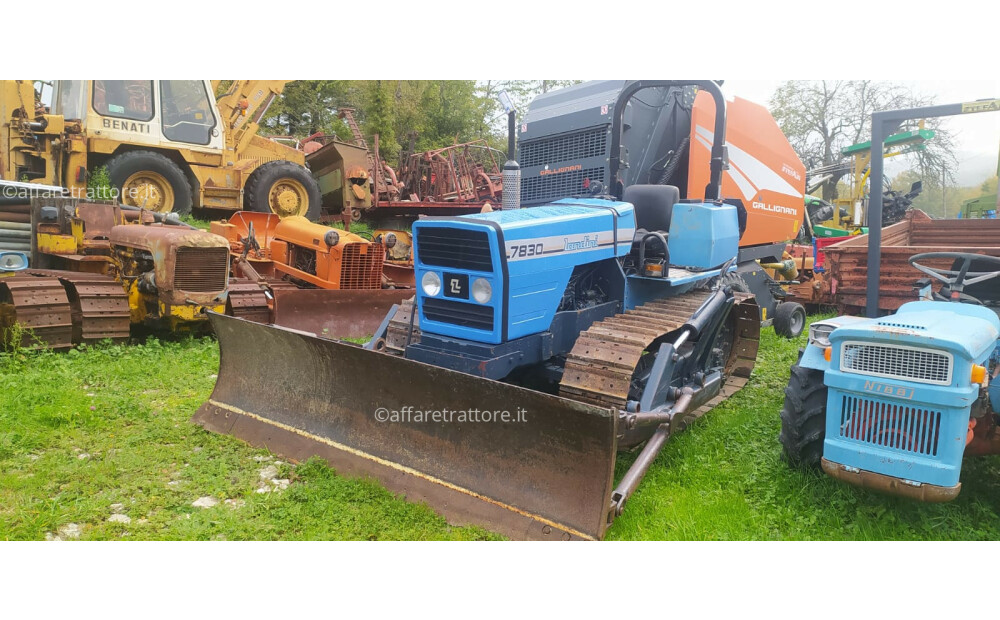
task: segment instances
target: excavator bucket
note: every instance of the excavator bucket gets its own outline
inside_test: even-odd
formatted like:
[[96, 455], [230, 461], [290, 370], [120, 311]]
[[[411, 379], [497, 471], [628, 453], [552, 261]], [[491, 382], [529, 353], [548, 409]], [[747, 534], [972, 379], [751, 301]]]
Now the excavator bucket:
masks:
[[[612, 409], [598, 407], [397, 357], [282, 327], [265, 325], [213, 313], [210, 318], [220, 343], [221, 357], [217, 383], [211, 398], [195, 414], [194, 421], [210, 431], [229, 434], [295, 461], [320, 455], [342, 474], [374, 478], [409, 501], [424, 502], [455, 524], [477, 524], [515, 539], [601, 539], [610, 522], [618, 417]], [[284, 361], [280, 366], [260, 362], [263, 356]]]

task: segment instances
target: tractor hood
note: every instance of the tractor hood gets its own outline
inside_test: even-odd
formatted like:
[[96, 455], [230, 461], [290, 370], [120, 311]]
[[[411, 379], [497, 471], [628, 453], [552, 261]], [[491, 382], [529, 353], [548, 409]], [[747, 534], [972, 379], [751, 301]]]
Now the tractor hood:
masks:
[[[229, 242], [223, 237], [209, 232], [182, 227], [155, 225], [119, 225], [111, 228], [110, 241], [113, 248], [130, 248], [147, 251], [152, 259], [154, 267], [154, 281], [159, 292], [161, 302], [173, 305], [184, 305], [190, 302], [208, 304], [224, 298], [228, 283], [229, 259]], [[125, 260], [138, 260], [132, 252]], [[137, 263], [131, 269], [140, 269]]]
[[113, 245], [119, 245], [148, 250], [155, 256], [162, 255], [170, 248], [183, 247], [220, 247], [229, 248], [229, 243], [225, 238], [209, 232], [182, 227], [156, 224], [144, 225], [127, 224], [114, 226], [110, 234], [110, 240]]
[[980, 360], [994, 349], [1000, 336], [1000, 319], [995, 311], [984, 307], [968, 304], [934, 301], [917, 301], [904, 304], [895, 314], [877, 319], [854, 322], [836, 329], [831, 335], [830, 340], [834, 344], [848, 340], [877, 341], [888, 344], [920, 346], [946, 350], [971, 360]]
[[[421, 330], [425, 333], [494, 344], [548, 330], [571, 274], [577, 266], [620, 257], [629, 253], [635, 232], [634, 208], [630, 203], [584, 198], [560, 200], [544, 206], [463, 216], [419, 219], [413, 224], [414, 242], [414, 265]], [[468, 288], [478, 280], [481, 287], [489, 286], [490, 294], [477, 300]], [[424, 287], [424, 278], [439, 285]]]

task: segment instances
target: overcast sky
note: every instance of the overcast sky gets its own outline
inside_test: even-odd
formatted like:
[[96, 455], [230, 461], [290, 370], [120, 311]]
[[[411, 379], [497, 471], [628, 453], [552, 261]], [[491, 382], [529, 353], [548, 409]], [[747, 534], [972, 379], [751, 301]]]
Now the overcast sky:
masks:
[[[962, 186], [975, 184], [996, 173], [1000, 146], [1000, 113], [980, 113], [946, 118], [944, 126], [955, 134], [956, 154], [958, 160], [957, 183]], [[899, 81], [919, 95], [933, 96], [936, 104], [957, 103], [987, 98], [1000, 98], [1000, 81], [974, 81], [966, 80], [944, 81], [929, 81]], [[771, 96], [783, 81], [753, 80], [733, 80], [724, 82], [723, 89], [727, 96], [738, 96], [766, 106]], [[894, 175], [893, 167], [887, 165], [887, 172]]]

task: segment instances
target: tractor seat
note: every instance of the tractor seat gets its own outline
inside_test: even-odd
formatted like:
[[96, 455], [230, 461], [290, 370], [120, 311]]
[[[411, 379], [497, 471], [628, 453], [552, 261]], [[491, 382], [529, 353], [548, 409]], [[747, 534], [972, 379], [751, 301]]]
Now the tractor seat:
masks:
[[672, 211], [673, 207], [680, 199], [678, 187], [667, 185], [631, 185], [624, 190], [623, 201], [633, 203], [637, 229], [643, 229], [650, 231], [669, 232]]

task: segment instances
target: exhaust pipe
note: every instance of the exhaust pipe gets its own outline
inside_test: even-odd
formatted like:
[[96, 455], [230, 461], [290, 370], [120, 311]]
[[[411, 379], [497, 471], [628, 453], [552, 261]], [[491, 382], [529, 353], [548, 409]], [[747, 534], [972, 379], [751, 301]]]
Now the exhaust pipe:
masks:
[[500, 91], [499, 98], [501, 103], [508, 115], [508, 147], [507, 160], [504, 165], [502, 173], [502, 182], [503, 186], [501, 206], [502, 210], [520, 209], [521, 181], [521, 171], [516, 159], [515, 143], [516, 127], [516, 110], [511, 99], [506, 91]]

